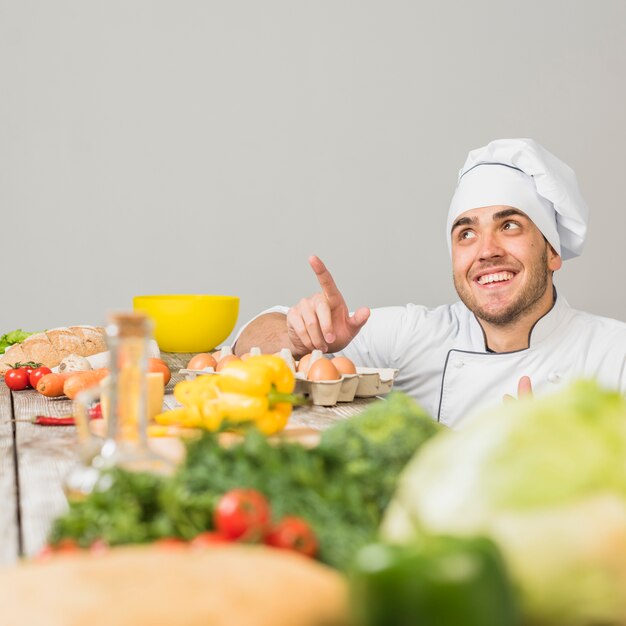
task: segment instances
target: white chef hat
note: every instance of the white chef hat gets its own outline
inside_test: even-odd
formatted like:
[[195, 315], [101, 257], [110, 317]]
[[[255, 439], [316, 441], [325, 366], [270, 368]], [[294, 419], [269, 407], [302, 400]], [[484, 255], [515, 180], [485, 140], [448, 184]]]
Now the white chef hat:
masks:
[[448, 245], [451, 252], [451, 228], [458, 216], [471, 209], [489, 206], [511, 206], [524, 212], [535, 224], [553, 247], [564, 260], [581, 255], [587, 230], [588, 208], [580, 192], [573, 170], [532, 139], [502, 139], [490, 142], [487, 146], [471, 151], [459, 175], [457, 186], [449, 210], [446, 228]]

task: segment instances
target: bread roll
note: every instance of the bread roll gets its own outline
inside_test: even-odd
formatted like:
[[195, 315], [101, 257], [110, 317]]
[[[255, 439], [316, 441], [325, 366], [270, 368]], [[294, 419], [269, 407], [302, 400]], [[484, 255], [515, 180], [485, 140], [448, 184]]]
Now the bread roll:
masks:
[[23, 341], [8, 348], [4, 354], [0, 356], [0, 373], [4, 373], [12, 365], [18, 362], [36, 362], [51, 368], [57, 366], [63, 358], [72, 354], [87, 357], [107, 350], [104, 328], [89, 326], [73, 326], [71, 327], [57, 328], [44, 332], [32, 335]]
[[70, 326], [69, 330], [81, 339], [84, 353], [79, 353], [80, 356], [88, 356], [102, 352], [107, 350], [104, 328], [89, 326]]
[[343, 626], [348, 623], [348, 596], [346, 580], [338, 572], [307, 558], [288, 551], [242, 544], [226, 544], [201, 550], [136, 547], [117, 548], [101, 556], [85, 554], [54, 557], [50, 562], [24, 564], [0, 569], [0, 605], [2, 609], [2, 623], [13, 626], [112, 626]]

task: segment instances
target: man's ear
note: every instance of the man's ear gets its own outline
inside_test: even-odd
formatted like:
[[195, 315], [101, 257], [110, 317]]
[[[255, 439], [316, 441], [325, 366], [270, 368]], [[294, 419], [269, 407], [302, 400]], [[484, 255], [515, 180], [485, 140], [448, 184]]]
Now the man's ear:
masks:
[[548, 269], [553, 272], [561, 268], [562, 264], [562, 258], [550, 244], [546, 242], [548, 247]]

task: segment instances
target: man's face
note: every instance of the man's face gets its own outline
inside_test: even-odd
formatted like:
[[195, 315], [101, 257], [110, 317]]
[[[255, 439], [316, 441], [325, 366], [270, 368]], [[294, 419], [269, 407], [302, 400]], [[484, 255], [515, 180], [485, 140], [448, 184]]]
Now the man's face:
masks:
[[522, 211], [506, 206], [491, 206], [468, 211], [459, 216], [452, 227], [452, 256], [454, 283], [459, 296], [464, 303], [478, 318], [495, 325], [506, 325], [526, 315], [543, 314], [544, 308], [552, 303], [552, 284], [551, 273], [561, 267], [561, 258], [546, 241], [536, 226]]

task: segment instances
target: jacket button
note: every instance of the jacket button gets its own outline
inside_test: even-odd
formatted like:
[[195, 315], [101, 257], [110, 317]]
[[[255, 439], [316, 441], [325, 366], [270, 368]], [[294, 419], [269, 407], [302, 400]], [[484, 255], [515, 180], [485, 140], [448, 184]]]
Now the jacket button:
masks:
[[464, 362], [461, 360], [455, 360], [454, 363], [454, 367], [458, 369], [458, 368], [462, 368], [464, 366]]
[[556, 383], [560, 382], [561, 378], [560, 372], [550, 372], [547, 378], [548, 382], [552, 383]]

